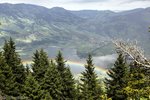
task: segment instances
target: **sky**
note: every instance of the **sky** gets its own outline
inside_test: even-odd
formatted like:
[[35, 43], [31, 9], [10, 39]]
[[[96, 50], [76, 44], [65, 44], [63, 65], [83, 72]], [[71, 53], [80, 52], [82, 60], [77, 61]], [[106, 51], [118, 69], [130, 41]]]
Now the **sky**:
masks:
[[143, 8], [150, 7], [150, 0], [0, 0], [0, 3], [13, 3], [11, 4], [22, 3], [33, 4], [43, 6], [48, 8], [57, 7], [62, 7], [69, 10], [111, 10], [116, 11], [129, 10], [137, 8]]

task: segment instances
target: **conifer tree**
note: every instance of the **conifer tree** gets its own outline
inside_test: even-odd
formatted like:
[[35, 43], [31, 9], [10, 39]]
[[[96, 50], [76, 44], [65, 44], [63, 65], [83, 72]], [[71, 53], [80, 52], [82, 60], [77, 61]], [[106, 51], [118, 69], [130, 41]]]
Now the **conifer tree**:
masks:
[[84, 100], [99, 100], [101, 95], [101, 91], [102, 93], [100, 86], [100, 84], [98, 82], [97, 75], [94, 70], [95, 68], [93, 62], [92, 57], [90, 54], [87, 59], [87, 64], [85, 66], [85, 70], [86, 71], [82, 72], [81, 83], [82, 81], [81, 86], [81, 98]]
[[41, 100], [41, 99], [43, 95], [41, 94], [45, 93], [41, 90], [41, 87], [38, 83], [34, 77], [30, 72], [25, 81], [24, 90], [24, 95], [27, 99], [31, 100], [29, 99], [34, 100]]
[[75, 84], [72, 73], [71, 73], [69, 68], [67, 66], [66, 68], [65, 62], [66, 62], [63, 57], [61, 52], [59, 51], [58, 55], [56, 57], [56, 63], [57, 69], [61, 77], [62, 87], [63, 87], [62, 90], [62, 98], [66, 100], [67, 99], [75, 99], [76, 98], [75, 95], [76, 95]]
[[133, 99], [140, 100], [140, 98], [146, 98], [148, 99], [150, 95], [150, 81], [149, 79], [150, 73], [148, 77], [146, 73], [148, 69], [147, 70], [143, 69], [145, 68], [135, 62], [134, 63], [130, 65], [130, 72], [129, 77], [128, 84], [124, 89], [125, 93], [128, 95], [128, 99]]
[[120, 53], [114, 65], [114, 67], [109, 70], [108, 73], [107, 73], [110, 78], [106, 79], [107, 89], [107, 93], [108, 97], [111, 97], [112, 99], [113, 100], [126, 100], [127, 98], [126, 94], [122, 91], [125, 86], [126, 88], [127, 82], [128, 70], [126, 62], [124, 56], [123, 57], [122, 53]]
[[19, 96], [23, 88], [22, 89], [25, 79], [25, 69], [21, 61], [21, 59], [17, 52], [16, 53], [16, 48], [15, 43], [12, 39], [11, 37], [9, 41], [5, 41], [5, 43], [3, 49], [3, 55], [6, 63], [10, 68], [11, 66], [11, 68], [13, 75], [13, 76], [15, 80], [16, 86], [15, 86], [17, 89], [15, 94], [14, 92], [14, 95]]
[[81, 94], [81, 88], [79, 80], [76, 80], [76, 98], [79, 99], [80, 99], [82, 95]]
[[49, 67], [48, 67], [44, 77], [43, 84], [42, 85], [43, 89], [47, 91], [47, 97], [49, 93], [51, 97], [51, 98], [55, 100], [60, 100], [62, 96], [61, 89], [62, 91], [62, 87], [60, 74], [59, 74], [55, 64], [53, 62], [52, 60], [51, 63]]
[[3, 96], [9, 96], [14, 95], [15, 89], [15, 84], [13, 75], [11, 67], [9, 67], [6, 63], [2, 54], [2, 52], [0, 52], [0, 91], [1, 91]]
[[65, 62], [66, 64], [66, 62], [63, 57], [61, 52], [59, 50], [57, 57], [56, 55], [56, 60], [55, 58], [56, 62], [57, 68], [59, 72], [59, 73], [63, 75], [65, 70], [66, 70]]
[[28, 76], [31, 72], [29, 65], [27, 63], [25, 70], [26, 76]]
[[40, 51], [36, 50], [35, 54], [34, 52], [33, 60], [33, 64], [30, 66], [32, 66], [33, 74], [35, 78], [39, 83], [40, 85], [42, 82], [42, 81], [44, 78], [45, 73], [49, 65], [49, 62], [48, 57], [46, 53], [46, 51], [45, 53], [43, 49], [39, 50]]
[[77, 95], [75, 87], [75, 81], [69, 67], [69, 65], [66, 69], [66, 71], [64, 75], [65, 75], [64, 79], [62, 76], [62, 78], [64, 85], [64, 91], [65, 89], [64, 93], [67, 95], [64, 95], [66, 99], [76, 99], [76, 95]]

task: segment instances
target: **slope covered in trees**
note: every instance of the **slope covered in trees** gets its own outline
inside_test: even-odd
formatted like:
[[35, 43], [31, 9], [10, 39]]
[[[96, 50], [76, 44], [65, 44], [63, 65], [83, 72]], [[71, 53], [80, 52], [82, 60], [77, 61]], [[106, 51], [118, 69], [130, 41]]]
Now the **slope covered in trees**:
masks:
[[[47, 54], [43, 49], [39, 50], [35, 50], [37, 51], [33, 54], [33, 63], [29, 66], [23, 66], [21, 59], [19, 55], [16, 51], [15, 45], [14, 41], [10, 38], [8, 41], [6, 40], [3, 49], [0, 54], [0, 88], [1, 94], [3, 98], [15, 99], [16, 98], [24, 99], [41, 100], [43, 99], [48, 100], [54, 99], [55, 100], [69, 100], [71, 99], [76, 100], [80, 97], [79, 96], [77, 92], [76, 84], [72, 74], [69, 68], [69, 66], [66, 66], [66, 62], [63, 57], [62, 53], [59, 51], [58, 55], [56, 57], [55, 61], [52, 60], [50, 61]], [[95, 84], [98, 84], [98, 80], [97, 83]]]
[[28, 99], [35, 100], [142, 100], [140, 99], [146, 100], [150, 100], [150, 68], [148, 67], [137, 64], [134, 60], [129, 62], [129, 59], [125, 56], [123, 52], [118, 52], [118, 58], [111, 69], [107, 72], [109, 76], [104, 80], [106, 89], [103, 89], [100, 80], [95, 72], [95, 69], [91, 55], [89, 55], [86, 61], [85, 67], [85, 71], [81, 73], [81, 76], [79, 82], [76, 82], [68, 66], [66, 66], [66, 62], [60, 50], [57, 55], [55, 60], [49, 60], [47, 54], [44, 50], [37, 50], [33, 55], [33, 63], [31, 67], [27, 66], [23, 66], [21, 59], [19, 55], [16, 51], [15, 45], [14, 41], [10, 37], [10, 40], [6, 40], [3, 49], [0, 53], [0, 92], [1, 98], [5, 99], [21, 99], [30, 100]]
[[50, 9], [39, 6], [34, 5], [22, 4], [0, 4], [0, 22], [5, 23], [2, 24], [0, 29], [1, 33], [0, 38], [0, 45], [2, 45], [3, 39], [9, 37], [9, 36], [13, 37], [19, 47], [20, 51], [24, 57], [28, 57], [33, 53], [34, 49], [43, 48], [47, 50], [54, 49], [53, 46], [64, 48], [69, 47], [73, 48], [77, 50], [79, 56], [86, 57], [89, 52], [98, 55], [104, 55], [109, 53], [114, 53], [115, 51], [111, 43], [110, 39], [115, 38], [120, 38], [135, 40], [135, 37], [139, 42], [139, 43], [144, 49], [146, 53], [149, 53], [150, 46], [146, 45], [145, 44], [150, 42], [149, 38], [149, 34], [147, 31], [147, 27], [150, 22], [149, 20], [150, 16], [150, 8], [140, 9], [135, 9], [133, 10], [120, 12], [106, 11], [85, 10], [81, 11], [71, 11], [61, 8], [57, 7]]

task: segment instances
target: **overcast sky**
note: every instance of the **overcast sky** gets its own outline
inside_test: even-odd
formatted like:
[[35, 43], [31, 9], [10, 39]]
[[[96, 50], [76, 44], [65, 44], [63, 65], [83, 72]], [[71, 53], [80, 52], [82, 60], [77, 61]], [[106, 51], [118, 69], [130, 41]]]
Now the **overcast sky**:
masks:
[[97, 10], [115, 10], [113, 11], [128, 10], [138, 8], [143, 8], [150, 7], [150, 0], [0, 0], [0, 3], [12, 3], [14, 4], [19, 3], [23, 3], [34, 4], [44, 6], [50, 8], [58, 6], [56, 7], [62, 7], [69, 10], [82, 10], [86, 9]]

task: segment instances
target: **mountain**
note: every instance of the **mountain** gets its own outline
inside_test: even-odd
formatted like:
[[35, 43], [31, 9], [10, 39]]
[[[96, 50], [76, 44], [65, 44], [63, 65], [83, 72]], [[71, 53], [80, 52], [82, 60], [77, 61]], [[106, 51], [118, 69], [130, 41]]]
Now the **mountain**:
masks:
[[146, 44], [150, 42], [150, 36], [148, 32], [148, 27], [150, 24], [150, 8], [143, 9], [143, 8], [131, 10], [129, 11], [115, 12], [107, 10], [105, 11], [92, 10], [70, 11], [59, 7], [55, 7], [50, 9], [40, 6], [33, 5], [29, 4], [9, 4], [5, 3], [0, 5], [0, 21], [2, 24], [0, 27], [0, 44], [2, 47], [3, 40], [10, 37], [14, 38], [17, 43], [18, 51], [21, 54], [23, 58], [29, 58], [32, 53], [36, 49], [43, 48], [51, 54], [50, 56], [54, 56], [56, 50], [63, 50], [66, 56], [72, 55], [73, 59], [77, 55], [84, 58], [86, 54], [90, 52], [94, 55], [100, 55], [111, 54], [115, 51], [113, 45], [112, 47], [111, 39], [121, 38], [125, 39], [136, 40], [138, 41], [140, 46], [141, 46], [145, 49], [147, 54], [150, 54], [149, 52], [150, 46]]

